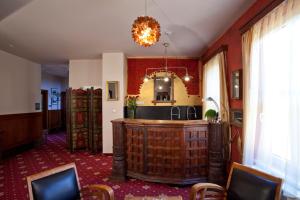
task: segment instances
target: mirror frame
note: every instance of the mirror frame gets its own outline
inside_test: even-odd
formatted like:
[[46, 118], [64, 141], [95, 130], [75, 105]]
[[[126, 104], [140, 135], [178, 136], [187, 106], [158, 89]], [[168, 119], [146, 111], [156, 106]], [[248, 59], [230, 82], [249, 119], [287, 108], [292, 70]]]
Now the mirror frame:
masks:
[[[231, 99], [241, 100], [242, 98], [242, 69], [240, 69], [233, 71], [231, 74]], [[236, 94], [236, 91], [234, 86], [236, 85], [234, 84], [237, 84], [239, 88], [238, 89], [238, 94]]]
[[170, 78], [171, 84], [170, 96], [170, 100], [168, 101], [164, 101], [156, 100], [156, 95], [155, 97], [156, 92], [155, 89], [157, 85], [156, 86], [157, 82], [156, 84], [156, 79], [161, 78], [163, 78], [163, 76], [158, 76], [154, 75], [153, 79], [154, 83], [153, 98], [152, 104], [153, 102], [155, 106], [157, 102], [158, 103], [171, 103], [172, 105], [177, 102], [176, 101], [174, 98], [174, 82], [175, 76], [172, 74]]
[[[119, 81], [107, 81], [106, 84], [106, 97], [107, 101], [118, 101], [119, 97]], [[114, 84], [115, 93], [115, 97], [111, 98], [110, 99], [109, 90], [109, 84]]]

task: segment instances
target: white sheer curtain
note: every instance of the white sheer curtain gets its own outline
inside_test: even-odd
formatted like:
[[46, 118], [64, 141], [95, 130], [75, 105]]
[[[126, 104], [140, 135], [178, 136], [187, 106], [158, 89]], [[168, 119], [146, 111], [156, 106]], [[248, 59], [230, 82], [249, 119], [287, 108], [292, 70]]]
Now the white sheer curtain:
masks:
[[[218, 105], [220, 110], [219, 111], [220, 118], [224, 121], [228, 122], [229, 120], [229, 105], [226, 81], [226, 73], [225, 66], [226, 64], [225, 54], [224, 50], [213, 57], [204, 65], [203, 86], [203, 98], [206, 99], [207, 97], [211, 97], [216, 101]], [[216, 110], [217, 109], [213, 102], [208, 101], [204, 101], [203, 104], [203, 119], [205, 113], [208, 109], [212, 109]]]
[[[203, 77], [203, 99], [206, 99], [207, 97], [211, 97], [216, 101], [219, 106], [220, 104], [220, 65], [218, 56], [215, 56], [209, 60], [204, 66]], [[205, 113], [208, 109], [212, 109], [217, 110], [217, 109], [213, 102], [209, 101], [203, 101], [203, 120], [204, 118]]]
[[286, 0], [256, 24], [248, 32], [243, 35], [244, 86], [244, 153], [243, 158], [244, 163], [283, 178], [284, 182], [283, 190], [286, 195], [300, 198], [300, 0]]

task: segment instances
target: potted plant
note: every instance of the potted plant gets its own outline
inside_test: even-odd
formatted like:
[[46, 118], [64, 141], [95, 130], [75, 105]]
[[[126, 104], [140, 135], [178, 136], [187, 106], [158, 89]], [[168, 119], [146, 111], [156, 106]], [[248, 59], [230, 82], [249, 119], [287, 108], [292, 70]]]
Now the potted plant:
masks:
[[218, 115], [216, 111], [212, 109], [210, 109], [206, 111], [205, 116], [206, 117], [208, 121], [212, 121], [217, 120], [217, 117]]
[[129, 118], [130, 118], [134, 119], [136, 114], [137, 102], [137, 98], [138, 100], [139, 96], [127, 96], [126, 98], [127, 102], [127, 106], [129, 113], [128, 111]]

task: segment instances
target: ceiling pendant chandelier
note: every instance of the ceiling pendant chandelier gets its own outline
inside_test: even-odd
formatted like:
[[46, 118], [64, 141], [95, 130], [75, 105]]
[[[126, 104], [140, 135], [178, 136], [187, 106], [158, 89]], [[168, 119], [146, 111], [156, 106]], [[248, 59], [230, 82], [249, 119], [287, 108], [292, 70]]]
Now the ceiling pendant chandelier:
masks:
[[153, 17], [149, 16], [147, 16], [147, 0], [145, 0], [145, 16], [139, 16], [134, 22], [132, 26], [132, 37], [135, 42], [140, 45], [146, 47], [148, 47], [158, 42], [161, 34], [160, 31], [160, 24]]
[[163, 45], [165, 48], [165, 53], [164, 51], [165, 55], [165, 72], [164, 81], [167, 82], [171, 79], [169, 77], [168, 74], [168, 63], [167, 58], [168, 54], [167, 49], [169, 47], [169, 43], [163, 43]]
[[164, 73], [163, 78], [164, 81], [166, 82], [170, 81], [171, 78], [169, 69], [173, 69], [184, 70], [185, 72], [185, 74], [181, 79], [185, 81], [185, 82], [189, 82], [193, 77], [188, 74], [188, 72], [187, 67], [181, 66], [168, 66], [168, 53], [167, 48], [169, 47], [169, 43], [165, 42], [166, 43], [163, 43], [164, 48], [165, 48], [164, 52], [165, 56], [164, 56], [165, 61], [165, 65], [162, 67], [154, 67], [146, 68], [146, 72], [144, 78], [143, 76], [143, 80], [145, 83], [149, 81], [152, 78], [148, 75], [148, 71], [155, 71]]

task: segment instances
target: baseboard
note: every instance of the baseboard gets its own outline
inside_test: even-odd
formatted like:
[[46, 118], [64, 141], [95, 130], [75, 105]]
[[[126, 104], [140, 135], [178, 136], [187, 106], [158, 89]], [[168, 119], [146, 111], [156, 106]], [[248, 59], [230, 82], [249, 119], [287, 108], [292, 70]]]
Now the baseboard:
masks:
[[113, 156], [113, 153], [103, 153], [103, 155], [108, 156]]

